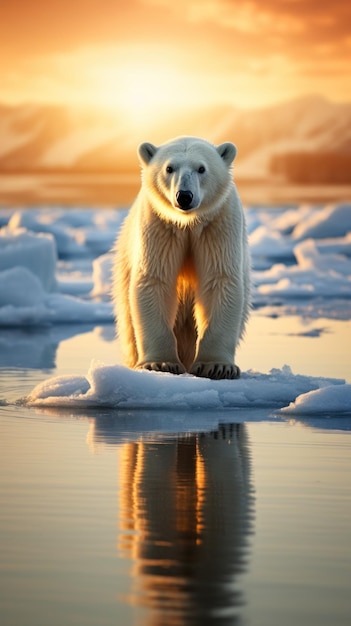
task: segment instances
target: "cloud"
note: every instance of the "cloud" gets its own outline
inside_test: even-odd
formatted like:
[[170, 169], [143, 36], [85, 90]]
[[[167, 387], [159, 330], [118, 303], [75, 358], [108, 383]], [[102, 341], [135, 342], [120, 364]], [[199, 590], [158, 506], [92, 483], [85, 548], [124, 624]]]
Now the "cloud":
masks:
[[[33, 1], [1, 2], [0, 21], [1, 47], [11, 49], [12, 55], [55, 51], [76, 48], [83, 45], [112, 44], [132, 39], [146, 42], [171, 40], [180, 46], [191, 44], [190, 37], [195, 42], [206, 33], [209, 40], [226, 31], [247, 36], [252, 47], [255, 38], [269, 45], [287, 45], [298, 40], [306, 46], [316, 43], [329, 43], [335, 46], [350, 38], [351, 5], [348, 0], [334, 0], [332, 5], [325, 0], [214, 0], [178, 0], [174, 4], [164, 0], [130, 0], [124, 4], [111, 0], [57, 0], [37, 0]], [[233, 49], [236, 43], [232, 39]]]
[[184, 15], [184, 21], [201, 28], [204, 24], [211, 25], [213, 31], [218, 29], [223, 32], [227, 31], [241, 37], [239, 40], [241, 45], [245, 44], [244, 35], [248, 44], [255, 50], [263, 41], [270, 50], [278, 47], [289, 48], [293, 53], [293, 45], [299, 43], [305, 49], [318, 44], [328, 44], [336, 51], [350, 39], [351, 6], [349, 0], [335, 0], [332, 5], [325, 0], [236, 0], [178, 0], [176, 4], [172, 4], [165, 0], [141, 0], [141, 3], [151, 8], [167, 9], [175, 15]]
[[204, 2], [191, 1], [187, 6], [189, 19], [196, 22], [207, 21], [214, 22], [224, 28], [252, 35], [261, 35], [266, 32], [274, 33], [297, 32], [305, 31], [305, 24], [298, 16], [285, 15], [281, 13], [275, 16], [266, 4], [247, 1], [235, 3], [224, 0], [204, 0]]
[[166, 0], [130, 0], [126, 3], [119, 3], [114, 0], [36, 0], [32, 3], [25, 0], [0, 4], [0, 57], [2, 61], [2, 79], [0, 87], [0, 98], [11, 99], [11, 93], [27, 99], [36, 97], [66, 98], [88, 97], [98, 84], [107, 89], [109, 74], [114, 82], [113, 89], [118, 92], [118, 66], [140, 62], [141, 66], [163, 63], [189, 77], [188, 98], [195, 97], [196, 93], [244, 104], [252, 100], [257, 104], [312, 91], [344, 100], [351, 97], [350, 65], [351, 41], [349, 26], [351, 19], [351, 6], [348, 0], [334, 0], [332, 5], [324, 0], [181, 0], [171, 3]]

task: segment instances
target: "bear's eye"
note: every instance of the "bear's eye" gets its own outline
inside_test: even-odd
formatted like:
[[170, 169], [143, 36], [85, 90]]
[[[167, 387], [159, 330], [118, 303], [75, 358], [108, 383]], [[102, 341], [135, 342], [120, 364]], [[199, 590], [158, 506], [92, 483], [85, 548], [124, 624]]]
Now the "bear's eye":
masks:
[[173, 173], [174, 169], [171, 165], [168, 165], [166, 168], [166, 172], [169, 174]]
[[203, 174], [205, 172], [205, 168], [202, 164], [200, 167], [199, 165], [198, 172], [198, 173]]

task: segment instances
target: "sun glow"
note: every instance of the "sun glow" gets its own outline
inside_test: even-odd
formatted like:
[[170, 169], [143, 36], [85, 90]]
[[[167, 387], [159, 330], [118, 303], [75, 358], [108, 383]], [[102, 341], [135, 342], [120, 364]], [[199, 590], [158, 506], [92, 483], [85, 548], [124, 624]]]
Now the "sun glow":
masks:
[[118, 71], [120, 76], [119, 81], [120, 88], [115, 90], [115, 93], [105, 93], [105, 104], [113, 106], [117, 102], [121, 106], [137, 121], [143, 122], [144, 120], [156, 117], [166, 110], [174, 107], [181, 103], [181, 94], [184, 89], [184, 79], [179, 71], [174, 68], [160, 65], [138, 64], [127, 63]]
[[172, 53], [159, 55], [155, 50], [146, 50], [135, 48], [131, 49], [114, 51], [110, 55], [107, 50], [100, 58], [94, 58], [94, 63], [90, 64], [88, 58], [81, 59], [85, 85], [85, 89], [90, 91], [90, 97], [96, 105], [109, 109], [122, 108], [133, 119], [135, 124], [142, 124], [148, 120], [154, 120], [163, 115], [183, 104], [187, 94], [191, 88], [191, 76], [182, 70], [181, 63], [174, 63]]

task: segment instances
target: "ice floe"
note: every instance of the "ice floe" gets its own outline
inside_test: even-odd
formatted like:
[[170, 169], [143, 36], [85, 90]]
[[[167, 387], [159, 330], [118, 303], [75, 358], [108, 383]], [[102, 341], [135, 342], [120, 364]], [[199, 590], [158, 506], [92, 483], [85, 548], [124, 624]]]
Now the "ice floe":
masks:
[[345, 386], [344, 381], [339, 379], [319, 378], [293, 374], [288, 366], [281, 369], [274, 369], [268, 375], [251, 371], [243, 373], [239, 380], [231, 381], [227, 380], [213, 381], [188, 375], [175, 376], [167, 373], [151, 372], [144, 370], [134, 371], [119, 365], [107, 366], [94, 361], [86, 376], [61, 376], [46, 380], [33, 389], [26, 401], [30, 406], [44, 406], [86, 408], [93, 407], [106, 407], [124, 409], [193, 409], [238, 409], [263, 407], [280, 408], [295, 400], [300, 395], [327, 386]]

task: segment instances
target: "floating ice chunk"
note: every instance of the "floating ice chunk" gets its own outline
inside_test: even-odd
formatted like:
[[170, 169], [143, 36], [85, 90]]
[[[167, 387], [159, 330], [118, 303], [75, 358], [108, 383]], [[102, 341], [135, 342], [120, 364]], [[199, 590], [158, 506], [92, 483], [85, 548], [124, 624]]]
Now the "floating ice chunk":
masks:
[[92, 291], [90, 295], [94, 297], [99, 296], [107, 297], [110, 295], [112, 282], [112, 268], [114, 259], [114, 255], [112, 253], [108, 253], [99, 257], [93, 261], [93, 280], [94, 286]]
[[351, 414], [351, 383], [338, 386], [328, 386], [299, 395], [296, 400], [280, 410], [280, 413], [299, 415], [334, 413], [347, 413]]
[[267, 257], [273, 259], [279, 258], [290, 259], [294, 259], [293, 250], [293, 243], [286, 237], [285, 237], [275, 230], [273, 233], [269, 227], [262, 225], [255, 230], [249, 237], [250, 250], [253, 257], [254, 256]]
[[95, 221], [96, 212], [94, 210], [81, 208], [70, 208], [69, 210], [65, 209], [51, 209], [50, 212], [51, 218], [50, 222], [63, 226], [65, 229], [70, 228], [77, 228], [90, 227], [94, 225]]
[[312, 269], [321, 271], [330, 274], [341, 274], [345, 276], [351, 276], [351, 260], [344, 256], [345, 255], [335, 253], [331, 251], [329, 252], [324, 249], [319, 249], [314, 240], [308, 239], [294, 247], [294, 253], [298, 264], [301, 269]]
[[302, 206], [291, 209], [280, 211], [277, 217], [273, 215], [270, 221], [270, 227], [272, 231], [277, 230], [281, 233], [285, 235], [290, 235], [296, 226], [296, 225], [300, 223], [302, 219], [305, 219], [317, 210], [308, 206]]
[[18, 210], [11, 218], [8, 225], [9, 231], [15, 231], [19, 228], [23, 228], [34, 233], [47, 233], [52, 235], [56, 243], [57, 252], [60, 257], [64, 257], [80, 255], [87, 252], [84, 248], [77, 243], [74, 234], [71, 234], [67, 228], [51, 221], [54, 217], [53, 215], [49, 218], [50, 213], [46, 211], [34, 210]]
[[329, 205], [319, 211], [314, 212], [304, 220], [300, 221], [295, 228], [292, 235], [293, 239], [298, 240], [309, 238], [314, 238], [318, 239], [322, 238], [339, 237], [345, 236], [351, 229], [351, 204], [342, 204], [338, 205]]
[[[55, 242], [52, 236], [29, 232], [20, 229], [12, 230], [5, 228], [0, 231], [0, 326], [40, 325], [50, 323], [60, 323], [75, 322], [82, 323], [111, 322], [113, 319], [112, 304], [87, 301], [60, 293], [56, 293], [57, 283], [55, 276], [56, 266], [56, 251]], [[67, 292], [75, 293], [84, 291], [88, 294], [92, 287], [92, 282], [80, 280], [65, 284], [61, 282], [60, 287]]]
[[314, 286], [308, 283], [300, 283], [297, 281], [293, 281], [290, 277], [285, 277], [280, 279], [277, 283], [272, 285], [261, 285], [258, 290], [260, 295], [266, 295], [286, 297], [310, 297], [315, 295], [315, 290]]
[[[91, 302], [82, 300], [71, 296], [60, 294], [46, 294], [43, 300], [34, 304], [24, 304], [20, 306], [9, 304], [0, 307], [0, 326], [6, 327], [37, 326], [51, 324], [61, 324], [72, 323], [83, 324], [112, 323], [114, 318], [112, 304], [105, 302]], [[0, 290], [2, 285], [0, 281]]]
[[113, 244], [116, 238], [115, 232], [107, 230], [105, 231], [100, 231], [95, 228], [90, 228], [88, 229], [82, 229], [76, 233], [76, 237], [78, 242], [81, 246], [86, 248], [93, 256], [101, 255], [109, 251]]
[[72, 296], [60, 294], [51, 294], [45, 301], [47, 312], [47, 321], [53, 323], [105, 323], [112, 322], [114, 318], [113, 313], [112, 304], [105, 302], [96, 302], [86, 301]]
[[59, 292], [69, 295], [80, 296], [86, 296], [92, 291], [93, 287], [93, 283], [91, 279], [87, 278], [77, 278], [73, 277], [69, 280], [66, 280], [59, 278], [57, 282], [57, 287]]
[[351, 232], [344, 236], [346, 237], [333, 238], [329, 238], [321, 240], [316, 240], [314, 241], [316, 248], [320, 253], [325, 254], [333, 253], [338, 254], [344, 255], [351, 258]]
[[285, 366], [282, 370], [275, 369], [269, 374], [262, 374], [251, 371], [243, 374], [241, 379], [233, 381], [213, 381], [188, 375], [177, 376], [165, 373], [132, 370], [119, 365], [109, 367], [93, 361], [86, 378], [72, 376], [58, 377], [45, 381], [33, 389], [27, 400], [28, 404], [36, 406], [74, 407], [79, 408], [96, 407], [100, 406], [113, 408], [192, 409], [227, 408], [280, 407], [295, 399], [298, 395], [329, 384], [341, 385], [345, 381], [293, 375], [289, 367]]
[[41, 283], [38, 277], [24, 267], [13, 267], [13, 268], [0, 272], [0, 308], [7, 306], [12, 307], [31, 307], [38, 304], [42, 304], [45, 298], [45, 293]]
[[0, 230], [0, 271], [16, 267], [24, 267], [39, 279], [45, 291], [51, 291], [55, 289], [56, 285], [55, 272], [57, 259], [55, 242], [51, 235], [36, 234], [27, 232], [23, 229], [12, 229], [4, 228]]
[[298, 265], [287, 266], [280, 264], [275, 265], [267, 271], [254, 273], [254, 281], [257, 286], [259, 296], [271, 296], [285, 298], [300, 297], [307, 298], [323, 296], [327, 298], [334, 297], [351, 298], [351, 260], [345, 256], [333, 253], [321, 254], [314, 241], [310, 239], [300, 243], [294, 247], [294, 252]]

